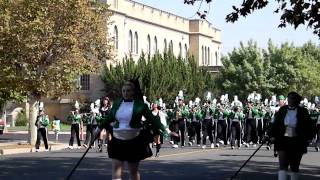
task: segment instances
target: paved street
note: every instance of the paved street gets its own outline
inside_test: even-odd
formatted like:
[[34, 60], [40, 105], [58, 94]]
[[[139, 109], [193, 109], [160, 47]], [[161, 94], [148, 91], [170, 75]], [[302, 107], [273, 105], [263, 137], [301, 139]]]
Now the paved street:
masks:
[[[233, 174], [249, 156], [253, 153], [254, 149], [229, 150], [231, 149], [208, 149], [204, 150], [197, 147], [186, 147], [182, 149], [171, 149], [168, 144], [161, 150], [161, 156], [158, 158], [151, 158], [142, 162], [141, 169], [142, 179], [149, 180], [170, 180], [219, 179], [229, 179]], [[0, 180], [13, 179], [42, 179], [43, 175], [47, 179], [65, 179], [68, 174], [77, 161], [82, 156], [84, 149], [79, 150], [66, 150], [51, 152], [45, 152], [22, 154], [0, 156]], [[277, 159], [273, 157], [273, 151], [266, 151], [263, 147], [242, 171], [239, 175], [237, 179], [254, 179], [265, 180], [276, 179], [277, 165]], [[111, 179], [111, 166], [110, 159], [107, 158], [107, 153], [97, 153], [93, 148], [88, 154], [75, 173], [72, 179]], [[310, 152], [303, 157], [301, 168], [302, 180], [313, 180], [320, 179], [320, 153], [316, 153], [311, 147]], [[124, 179], [128, 179], [128, 171], [124, 171], [126, 175]]]

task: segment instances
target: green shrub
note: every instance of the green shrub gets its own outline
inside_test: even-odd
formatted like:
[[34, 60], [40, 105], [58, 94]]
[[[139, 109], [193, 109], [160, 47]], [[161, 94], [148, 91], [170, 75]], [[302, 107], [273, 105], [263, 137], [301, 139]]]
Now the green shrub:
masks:
[[27, 120], [25, 111], [22, 111], [18, 113], [15, 125], [18, 126], [26, 126], [28, 122], [28, 118]]

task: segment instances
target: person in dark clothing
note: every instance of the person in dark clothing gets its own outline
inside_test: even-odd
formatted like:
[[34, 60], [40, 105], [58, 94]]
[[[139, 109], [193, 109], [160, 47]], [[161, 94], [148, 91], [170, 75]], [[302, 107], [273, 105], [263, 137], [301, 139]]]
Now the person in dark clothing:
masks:
[[302, 98], [298, 93], [294, 92], [290, 92], [287, 97], [288, 99], [288, 105], [282, 106], [279, 110], [272, 125], [269, 135], [271, 136], [270, 140], [274, 142], [275, 149], [278, 153], [279, 161], [279, 165], [278, 180], [285, 180], [287, 176], [288, 167], [290, 166], [291, 172], [291, 180], [297, 180], [298, 178], [299, 167], [303, 154], [307, 152], [307, 146], [314, 136], [315, 132], [313, 124], [307, 109], [299, 106], [299, 104]]

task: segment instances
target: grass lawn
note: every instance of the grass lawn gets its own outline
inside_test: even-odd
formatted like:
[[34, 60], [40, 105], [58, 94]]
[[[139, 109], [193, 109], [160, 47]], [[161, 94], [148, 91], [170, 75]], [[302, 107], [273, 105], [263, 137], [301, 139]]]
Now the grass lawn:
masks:
[[[28, 126], [17, 126], [15, 127], [8, 127], [8, 129], [7, 127], [8, 131], [28, 131]], [[61, 127], [60, 127], [62, 132], [69, 132], [71, 128], [71, 126], [69, 124], [61, 123]], [[48, 130], [50, 131], [52, 130], [51, 126], [48, 126]]]

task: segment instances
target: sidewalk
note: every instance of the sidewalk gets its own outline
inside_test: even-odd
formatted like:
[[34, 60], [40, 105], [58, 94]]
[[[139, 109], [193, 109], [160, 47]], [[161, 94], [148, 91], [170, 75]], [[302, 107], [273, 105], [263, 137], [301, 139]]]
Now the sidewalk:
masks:
[[[35, 148], [34, 146], [27, 143], [27, 141], [21, 140], [8, 140], [10, 141], [5, 141], [1, 142], [0, 140], [0, 156], [3, 155], [15, 154], [22, 153], [26, 153], [35, 152]], [[52, 141], [49, 141], [48, 143], [49, 147], [49, 151], [55, 151], [64, 149], [68, 147], [68, 144], [66, 143], [56, 143]], [[11, 131], [13, 130], [6, 132], [6, 134], [28, 134], [28, 131]], [[40, 151], [38, 152], [44, 152], [45, 150], [45, 148], [43, 142], [41, 142]], [[70, 134], [70, 132], [60, 132], [60, 134]], [[54, 132], [50, 131], [49, 130], [48, 134], [54, 134]]]
[[[3, 155], [15, 154], [22, 153], [30, 153], [35, 152], [35, 147], [29, 144], [25, 141], [14, 141], [10, 142], [0, 143], [0, 156]], [[56, 151], [64, 149], [68, 147], [68, 144], [64, 143], [55, 143], [50, 141], [48, 142], [49, 146], [49, 151]], [[45, 150], [44, 144], [42, 142], [41, 144], [39, 153], [40, 152], [44, 152]]]

